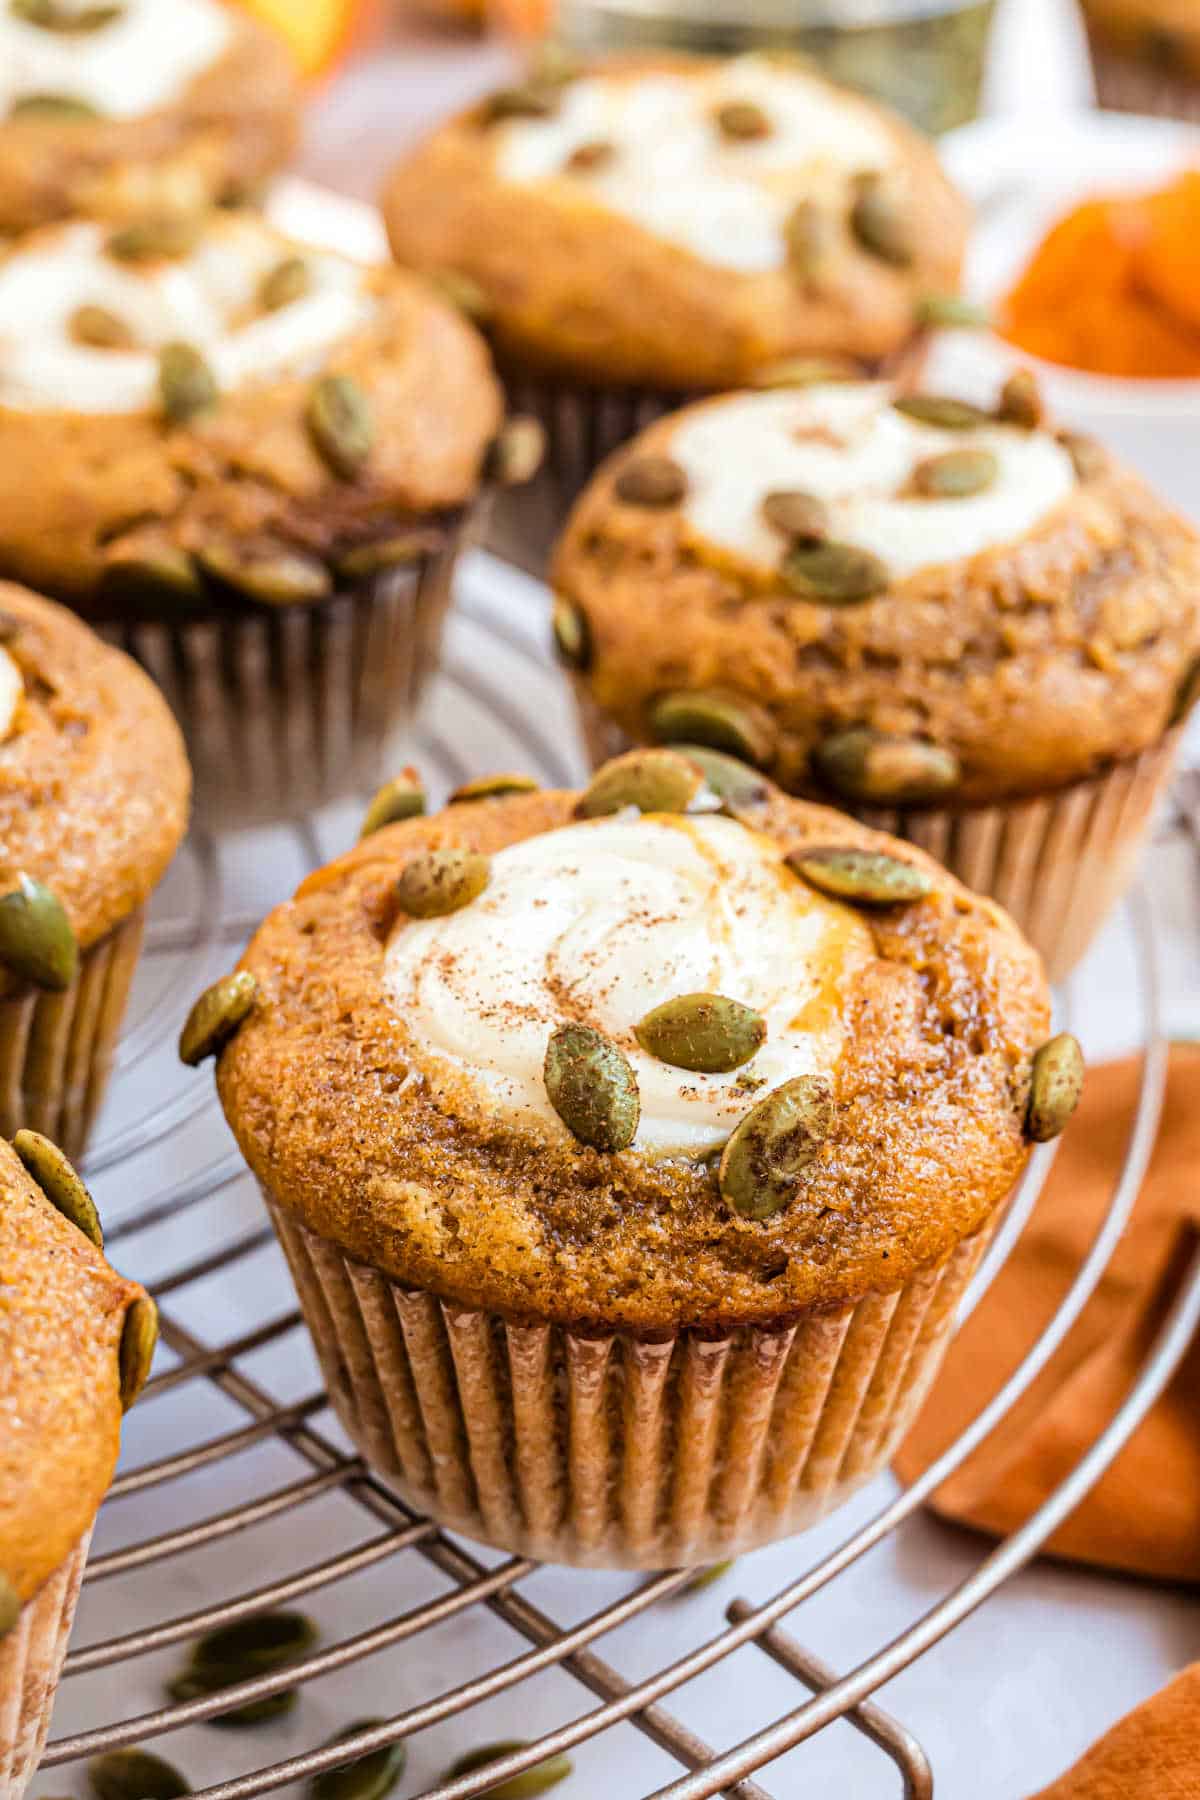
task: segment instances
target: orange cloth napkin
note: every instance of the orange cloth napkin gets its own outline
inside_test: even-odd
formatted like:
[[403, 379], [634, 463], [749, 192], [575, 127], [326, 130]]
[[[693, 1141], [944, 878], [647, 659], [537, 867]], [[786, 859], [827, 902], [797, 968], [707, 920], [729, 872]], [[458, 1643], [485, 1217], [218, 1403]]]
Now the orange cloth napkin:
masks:
[[1087, 1753], [1071, 1772], [1040, 1792], [1033, 1800], [1200, 1800], [1200, 1752], [1197, 1723], [1200, 1718], [1200, 1663], [1186, 1670], [1165, 1689], [1118, 1724]]
[[[1200, 1045], [1173, 1047], [1162, 1131], [1129, 1228], [1084, 1314], [1041, 1376], [983, 1446], [935, 1495], [934, 1509], [947, 1518], [1000, 1536], [1017, 1528], [1072, 1468], [1123, 1400], [1170, 1303], [1200, 1224]], [[1104, 1213], [1124, 1153], [1138, 1088], [1138, 1062], [1132, 1059], [1090, 1069], [1081, 1106], [1062, 1144], [1050, 1180], [1017, 1249], [957, 1339], [932, 1394], [895, 1463], [902, 1480], [913, 1480], [961, 1432], [1025, 1354], [1063, 1297]], [[1047, 1546], [1058, 1556], [1163, 1579], [1200, 1583], [1200, 1346], [1197, 1341], [1168, 1391], [1102, 1480]], [[1137, 1792], [1102, 1786], [1061, 1792]]]

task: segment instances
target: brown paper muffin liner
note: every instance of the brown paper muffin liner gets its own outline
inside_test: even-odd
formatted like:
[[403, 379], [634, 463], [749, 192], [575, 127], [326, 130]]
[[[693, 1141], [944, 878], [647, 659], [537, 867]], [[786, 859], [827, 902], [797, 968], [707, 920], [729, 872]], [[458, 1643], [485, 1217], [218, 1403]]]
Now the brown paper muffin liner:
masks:
[[338, 1417], [365, 1457], [412, 1505], [449, 1527], [520, 1555], [586, 1567], [655, 1568], [708, 1564], [803, 1530], [884, 1468], [936, 1374], [961, 1297], [991, 1235], [991, 1225], [897, 1292], [810, 1313], [784, 1327], [689, 1331], [647, 1340], [625, 1332], [574, 1331], [554, 1324], [522, 1323], [448, 1304], [361, 1265], [268, 1200]]
[[445, 537], [428, 553], [356, 590], [315, 605], [229, 607], [209, 614], [129, 619], [100, 625], [101, 635], [133, 656], [160, 685], [183, 730], [195, 779], [195, 818], [203, 827], [259, 825], [374, 788], [383, 777], [385, 752], [390, 735], [410, 718], [437, 662], [457, 558], [479, 528], [478, 508], [438, 525]]
[[1174, 71], [1149, 57], [1139, 57], [1119, 51], [1096, 32], [1089, 33], [1098, 104], [1107, 109], [1200, 122], [1200, 79], [1185, 70]]
[[[870, 826], [923, 848], [970, 889], [991, 896], [1002, 904], [1043, 958], [1051, 981], [1062, 980], [1082, 957], [1131, 882], [1158, 801], [1170, 779], [1181, 733], [1178, 727], [1140, 756], [1119, 761], [1103, 774], [1042, 796], [964, 809], [867, 809], [829, 800]], [[596, 705], [581, 682], [574, 682], [580, 727], [593, 768], [630, 747], [630, 740]]]
[[140, 908], [104, 938], [81, 954], [77, 980], [62, 994], [30, 989], [0, 1001], [0, 1135], [10, 1138], [22, 1127], [37, 1130], [57, 1143], [69, 1157], [77, 1158], [82, 1151], [108, 1082], [142, 940], [145, 910]]
[[19, 1800], [36, 1769], [47, 1738], [56, 1689], [67, 1648], [91, 1536], [90, 1530], [23, 1609], [13, 1630], [0, 1640], [0, 1795], [5, 1800]]

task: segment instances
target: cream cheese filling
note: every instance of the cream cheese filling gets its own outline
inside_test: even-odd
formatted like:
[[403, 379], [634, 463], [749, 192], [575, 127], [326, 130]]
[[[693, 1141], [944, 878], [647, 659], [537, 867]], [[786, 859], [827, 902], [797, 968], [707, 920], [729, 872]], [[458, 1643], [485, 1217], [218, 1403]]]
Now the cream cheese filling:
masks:
[[87, 31], [52, 30], [17, 17], [6, 2], [0, 9], [0, 122], [17, 101], [35, 95], [65, 96], [85, 103], [107, 118], [120, 119], [143, 115], [176, 102], [193, 80], [221, 59], [233, 39], [231, 11], [217, 0], [125, 0], [121, 12], [111, 21]]
[[[700, 539], [766, 572], [778, 567], [786, 546], [762, 512], [769, 493], [799, 491], [817, 496], [828, 508], [830, 538], [875, 553], [897, 578], [1020, 540], [1071, 493], [1077, 481], [1069, 454], [1050, 433], [988, 423], [965, 432], [921, 424], [894, 409], [892, 389], [881, 383], [849, 383], [739, 395], [701, 406], [684, 415], [665, 446], [688, 480], [683, 516]], [[963, 448], [986, 448], [997, 457], [996, 481], [983, 492], [966, 497], [933, 499], [912, 492], [912, 477], [919, 462]]]
[[[569, 1020], [589, 1024], [618, 1044], [635, 1070], [643, 1109], [633, 1148], [661, 1155], [702, 1155], [722, 1144], [759, 1096], [799, 1074], [833, 1074], [843, 1045], [843, 984], [875, 955], [871, 933], [859, 914], [818, 894], [784, 867], [782, 846], [724, 817], [629, 816], [578, 823], [508, 847], [492, 858], [490, 885], [477, 900], [446, 918], [398, 923], [385, 952], [383, 984], [416, 1044], [421, 1068], [436, 1091], [440, 1072], [467, 1079], [485, 1103], [511, 1118], [570, 1141], [546, 1095], [542, 1069], [550, 1033]], [[718, 993], [756, 1008], [768, 1023], [767, 1041], [747, 1067], [727, 1074], [700, 1074], [669, 1066], [642, 1050], [632, 1032], [648, 1011], [666, 1001], [693, 992]]]
[[[698, 73], [588, 76], [565, 85], [557, 113], [546, 119], [519, 119], [498, 128], [497, 171], [503, 180], [526, 185], [561, 178], [572, 182], [572, 191], [708, 263], [750, 275], [780, 269], [787, 263], [785, 224], [798, 200], [827, 199], [833, 207], [848, 202], [850, 179], [859, 173], [884, 171], [897, 159], [895, 141], [869, 105], [798, 69], [787, 68], [763, 56], [747, 55]], [[772, 127], [767, 137], [743, 140], [726, 139], [713, 122], [719, 108], [740, 101], [762, 108]], [[609, 159], [582, 176], [563, 176], [572, 153], [598, 142], [613, 147]]]

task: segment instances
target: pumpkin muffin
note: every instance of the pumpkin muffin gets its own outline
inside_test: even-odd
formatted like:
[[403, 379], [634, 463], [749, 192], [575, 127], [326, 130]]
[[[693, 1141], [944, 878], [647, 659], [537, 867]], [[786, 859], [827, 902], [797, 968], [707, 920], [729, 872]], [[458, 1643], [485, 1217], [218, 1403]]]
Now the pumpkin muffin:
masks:
[[216, 0], [9, 0], [0, 11], [0, 234], [22, 232], [51, 220], [81, 213], [110, 214], [153, 203], [173, 211], [207, 201], [244, 196], [287, 161], [296, 140], [298, 95], [295, 74], [282, 41], [240, 10]]
[[236, 822], [299, 811], [356, 785], [370, 790], [384, 739], [412, 705], [436, 654], [455, 556], [471, 526], [488, 452], [501, 425], [501, 400], [484, 343], [454, 310], [414, 277], [297, 244], [252, 215], [217, 212], [191, 219], [186, 231], [150, 215], [112, 229], [90, 221], [45, 227], [0, 255], [0, 571], [70, 604], [138, 658], [161, 682], [183, 726], [196, 769], [201, 816]]
[[1101, 105], [1120, 110], [1200, 120], [1200, 18], [1193, 0], [1082, 0]]
[[[350, 854], [314, 875], [259, 930], [237, 972], [201, 999], [183, 1036], [188, 1061], [217, 1051], [219, 1096], [285, 1246], [336, 1409], [365, 1455], [415, 1503], [449, 1525], [519, 1553], [585, 1565], [658, 1567], [710, 1561], [801, 1529], [880, 1469], [931, 1380], [961, 1295], [1035, 1137], [1061, 1129], [1082, 1073], [1075, 1040], [1048, 1040], [1048, 999], [1037, 957], [995, 903], [971, 895], [923, 854], [783, 792], [730, 757], [654, 749], [617, 759], [583, 793], [520, 791], [511, 776], [474, 784], [446, 811], [373, 830]], [[389, 789], [367, 823], [421, 804], [411, 773]]]
[[0, 1133], [32, 1125], [78, 1155], [104, 1093], [140, 947], [145, 906], [176, 852], [187, 826], [190, 784], [188, 764], [177, 727], [155, 685], [128, 657], [104, 643], [68, 611], [0, 581]]
[[529, 561], [548, 547], [546, 531], [605, 455], [657, 415], [699, 392], [739, 387], [782, 359], [819, 358], [870, 370], [914, 356], [921, 343], [920, 321], [929, 298], [957, 288], [969, 217], [927, 140], [874, 103], [828, 83], [802, 60], [765, 51], [727, 59], [646, 53], [532, 72], [525, 86], [493, 96], [439, 129], [396, 171], [383, 201], [393, 247], [400, 262], [438, 276], [486, 323], [515, 403], [542, 418], [549, 443], [545, 478], [505, 529], [529, 531]]
[[1168, 777], [1200, 650], [1200, 539], [1097, 444], [1047, 427], [1035, 385], [1024, 372], [1011, 378], [994, 413], [943, 396], [898, 394], [889, 384], [857, 382], [741, 394], [703, 403], [657, 424], [608, 463], [573, 513], [554, 560], [557, 644], [573, 675], [594, 762], [629, 741], [701, 739], [767, 770], [788, 791], [829, 799], [928, 850], [971, 886], [999, 898], [1043, 954], [1054, 979], [1076, 962], [1127, 883], [1156, 798]]
[[122, 1414], [136, 1399], [149, 1371], [157, 1336], [156, 1308], [138, 1284], [117, 1274], [105, 1260], [99, 1220], [89, 1194], [61, 1151], [37, 1133], [22, 1131], [12, 1145], [0, 1142], [0, 1793], [19, 1800], [42, 1752], [96, 1514], [108, 1488], [117, 1458]]

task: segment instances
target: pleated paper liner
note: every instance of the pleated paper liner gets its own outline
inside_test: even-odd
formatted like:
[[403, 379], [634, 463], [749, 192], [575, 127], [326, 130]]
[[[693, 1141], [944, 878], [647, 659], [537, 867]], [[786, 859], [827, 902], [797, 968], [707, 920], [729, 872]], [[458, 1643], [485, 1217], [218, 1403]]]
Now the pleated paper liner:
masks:
[[[961, 809], [869, 809], [827, 799], [870, 826], [908, 841], [927, 851], [969, 888], [999, 901], [1044, 959], [1050, 980], [1062, 980], [1082, 957], [1131, 882], [1158, 801], [1170, 779], [1181, 733], [1178, 727], [1140, 756], [1119, 761], [1100, 775], [1039, 797]], [[582, 682], [573, 681], [581, 731], [592, 768], [629, 748], [630, 740], [595, 704]]]
[[72, 1552], [22, 1610], [15, 1628], [0, 1640], [0, 1800], [19, 1800], [37, 1767], [47, 1739], [55, 1693], [66, 1652], [91, 1536], [90, 1529]]
[[1104, 109], [1200, 122], [1200, 78], [1184, 69], [1173, 70], [1150, 58], [1121, 53], [1096, 32], [1091, 37], [1092, 60], [1099, 103]]
[[105, 937], [82, 953], [76, 981], [62, 994], [28, 988], [0, 1001], [0, 1135], [10, 1138], [22, 1127], [37, 1130], [57, 1143], [72, 1159], [80, 1156], [108, 1082], [142, 940], [145, 910], [139, 909]]
[[459, 1532], [515, 1553], [578, 1566], [649, 1569], [710, 1563], [800, 1531], [834, 1508], [885, 1466], [936, 1374], [960, 1300], [991, 1234], [990, 1226], [896, 1293], [869, 1296], [855, 1305], [813, 1311], [786, 1328], [691, 1331], [649, 1341], [624, 1332], [579, 1332], [451, 1306], [361, 1264], [269, 1202], [337, 1415], [365, 1458], [416, 1508]]
[[325, 602], [276, 607], [235, 605], [200, 616], [133, 618], [99, 626], [102, 634], [140, 662], [162, 689], [184, 732], [195, 781], [194, 818], [205, 827], [262, 825], [375, 787], [382, 778], [388, 739], [411, 717], [437, 661], [457, 558], [477, 530], [478, 514], [473, 511], [438, 525], [445, 538], [417, 560]]

